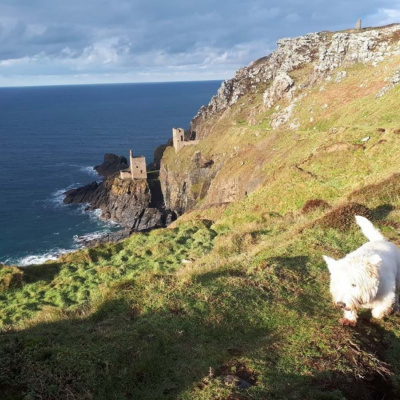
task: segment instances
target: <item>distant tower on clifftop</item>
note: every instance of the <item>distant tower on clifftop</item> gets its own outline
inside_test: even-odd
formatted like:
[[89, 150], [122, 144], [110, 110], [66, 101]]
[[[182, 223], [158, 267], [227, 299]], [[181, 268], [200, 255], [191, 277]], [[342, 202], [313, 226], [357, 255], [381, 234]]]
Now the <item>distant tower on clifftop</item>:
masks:
[[144, 156], [139, 156], [135, 157], [133, 156], [133, 152], [134, 151], [130, 150], [130, 165], [129, 169], [121, 170], [120, 173], [120, 178], [123, 179], [147, 179], [147, 174], [146, 161]]
[[362, 21], [360, 18], [356, 23], [356, 30], [361, 30], [362, 28]]
[[185, 132], [183, 128], [174, 128], [172, 129], [173, 143], [173, 147], [175, 148], [175, 152], [177, 152], [183, 147], [188, 146], [195, 145], [199, 143], [199, 140], [185, 140]]
[[174, 128], [172, 129], [173, 137], [173, 145], [175, 149], [176, 153], [177, 152], [184, 146], [185, 137], [184, 136], [184, 129], [182, 128]]

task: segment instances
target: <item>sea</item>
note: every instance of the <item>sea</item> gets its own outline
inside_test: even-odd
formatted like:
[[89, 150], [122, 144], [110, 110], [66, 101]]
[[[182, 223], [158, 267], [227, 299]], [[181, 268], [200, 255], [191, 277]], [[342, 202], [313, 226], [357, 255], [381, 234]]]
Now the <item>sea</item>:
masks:
[[41, 263], [82, 247], [82, 237], [95, 238], [117, 229], [116, 224], [101, 222], [98, 211], [86, 212], [84, 205], [63, 205], [64, 191], [101, 179], [92, 167], [103, 162], [104, 153], [113, 153], [127, 157], [131, 148], [136, 155], [145, 155], [147, 164], [152, 162], [155, 148], [171, 138], [173, 126], [187, 128], [191, 120], [202, 105], [207, 104], [220, 85], [222, 81], [63, 86], [0, 88], [0, 264], [24, 266]]

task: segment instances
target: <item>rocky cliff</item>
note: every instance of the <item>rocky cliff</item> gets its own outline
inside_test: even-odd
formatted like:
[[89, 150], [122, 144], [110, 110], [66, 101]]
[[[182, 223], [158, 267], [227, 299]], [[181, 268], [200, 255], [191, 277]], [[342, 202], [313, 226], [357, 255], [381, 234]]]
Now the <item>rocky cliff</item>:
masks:
[[101, 183], [93, 182], [85, 186], [70, 190], [65, 193], [64, 204], [87, 204], [87, 210], [92, 210], [101, 209], [100, 219], [105, 220], [110, 220], [120, 225], [123, 229], [119, 232], [102, 239], [101, 241], [119, 240], [133, 232], [144, 231], [164, 226], [169, 222], [168, 213], [165, 211], [157, 173], [153, 172], [148, 174], [148, 179], [123, 180], [119, 178], [119, 174], [114, 172], [126, 167], [125, 160], [123, 158], [110, 154], [105, 155], [104, 163], [96, 167], [96, 170], [100, 171], [105, 178]]
[[[250, 93], [262, 93], [264, 109], [270, 109], [276, 102], [284, 97], [294, 101], [300, 90], [313, 85], [320, 79], [332, 78], [334, 70], [358, 63], [371, 63], [375, 65], [388, 57], [400, 54], [400, 25], [396, 24], [384, 27], [333, 33], [327, 32], [313, 33], [295, 38], [287, 38], [278, 40], [277, 49], [271, 54], [252, 63], [248, 66], [239, 70], [233, 78], [222, 83], [221, 87], [207, 106], [203, 106], [191, 122], [191, 130], [196, 132], [198, 138], [205, 138], [208, 134], [207, 127], [203, 121], [222, 113], [237, 103], [240, 98]], [[298, 83], [291, 73], [306, 65], [310, 68], [307, 80]], [[291, 111], [287, 109], [276, 114], [271, 125], [275, 129], [288, 120], [286, 114]]]
[[128, 168], [128, 162], [126, 158], [122, 156], [118, 156], [107, 152], [104, 156], [104, 160], [102, 164], [95, 166], [94, 168], [98, 174], [104, 177], [110, 176], [120, 171], [120, 170]]
[[[262, 186], [266, 179], [265, 169], [273, 154], [270, 147], [274, 141], [272, 132], [292, 132], [291, 135], [307, 130], [321, 131], [328, 130], [327, 123], [329, 114], [338, 121], [340, 114], [340, 101], [345, 102], [366, 96], [372, 96], [378, 98], [394, 88], [400, 80], [398, 57], [400, 53], [400, 24], [386, 27], [344, 31], [335, 33], [327, 32], [313, 33], [295, 38], [278, 40], [276, 51], [266, 57], [262, 58], [239, 70], [232, 79], [225, 81], [207, 106], [203, 106], [191, 122], [190, 133], [201, 140], [199, 145], [184, 148], [177, 153], [171, 148], [166, 149], [161, 163], [160, 178], [166, 207], [179, 215], [190, 209], [229, 202], [243, 198]], [[332, 132], [341, 131], [347, 127], [333, 125], [329, 128]], [[362, 78], [362, 67], [367, 68], [369, 76]], [[319, 104], [321, 99], [320, 93], [324, 95], [323, 103]]]

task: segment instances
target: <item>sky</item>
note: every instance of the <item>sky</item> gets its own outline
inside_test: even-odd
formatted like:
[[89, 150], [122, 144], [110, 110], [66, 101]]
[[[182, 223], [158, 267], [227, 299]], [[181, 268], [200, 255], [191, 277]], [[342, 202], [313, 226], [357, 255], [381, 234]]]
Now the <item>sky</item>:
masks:
[[292, 37], [325, 30], [334, 31], [354, 27], [357, 19], [362, 18], [364, 27], [400, 22], [400, 0], [329, 0], [309, 0], [305, 1], [287, 0], [274, 1], [264, 0], [106, 0], [0, 0], [0, 86], [21, 86], [69, 84], [177, 81], [230, 79], [236, 70], [259, 58], [267, 55], [276, 48], [276, 40], [283, 37]]

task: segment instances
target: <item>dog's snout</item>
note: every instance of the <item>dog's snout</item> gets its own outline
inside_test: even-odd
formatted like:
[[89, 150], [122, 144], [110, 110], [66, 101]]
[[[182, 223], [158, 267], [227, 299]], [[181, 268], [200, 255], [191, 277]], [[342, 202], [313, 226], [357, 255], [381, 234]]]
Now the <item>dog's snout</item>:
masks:
[[343, 302], [338, 302], [336, 303], [337, 307], [341, 308], [345, 308], [346, 306], [347, 305]]

